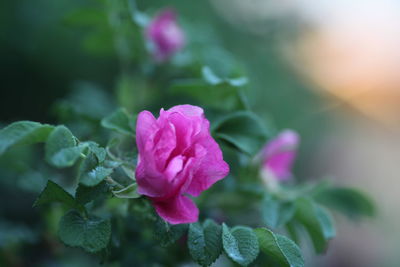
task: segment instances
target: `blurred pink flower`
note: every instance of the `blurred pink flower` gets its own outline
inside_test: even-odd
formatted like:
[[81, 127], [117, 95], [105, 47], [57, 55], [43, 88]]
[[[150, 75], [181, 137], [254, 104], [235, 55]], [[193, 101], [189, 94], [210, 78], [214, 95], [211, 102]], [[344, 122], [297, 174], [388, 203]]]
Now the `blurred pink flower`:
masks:
[[300, 139], [299, 135], [295, 131], [289, 130], [284, 130], [276, 137], [266, 144], [262, 152], [262, 168], [265, 173], [268, 173], [273, 175], [275, 179], [280, 180], [285, 180], [291, 177], [291, 169], [296, 156], [298, 146]]
[[158, 214], [171, 224], [188, 223], [197, 222], [199, 211], [195, 204], [187, 195], [197, 196], [216, 182], [226, 176], [229, 172], [229, 166], [223, 159], [222, 151], [215, 140], [211, 137], [209, 129], [209, 122], [205, 117], [203, 111], [200, 107], [189, 105], [180, 105], [167, 110], [161, 109], [160, 116], [156, 119], [149, 111], [143, 111], [138, 115], [136, 131], [136, 140], [139, 153], [138, 164], [136, 171], [136, 177], [138, 185], [138, 192], [148, 197], [152, 202]]
[[163, 9], [150, 23], [146, 29], [146, 36], [152, 45], [152, 53], [155, 59], [160, 62], [164, 61], [168, 59], [177, 52], [182, 49], [185, 43], [185, 38], [184, 33], [181, 28], [177, 23], [176, 17], [176, 13], [171, 9]]

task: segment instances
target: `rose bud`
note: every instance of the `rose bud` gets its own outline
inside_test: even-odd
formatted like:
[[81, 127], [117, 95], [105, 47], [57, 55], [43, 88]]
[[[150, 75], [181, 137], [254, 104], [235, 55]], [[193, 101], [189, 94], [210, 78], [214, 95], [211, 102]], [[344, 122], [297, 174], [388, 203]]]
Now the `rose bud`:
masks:
[[262, 162], [261, 175], [265, 183], [270, 185], [276, 184], [276, 181], [283, 181], [288, 179], [292, 176], [291, 172], [292, 166], [297, 154], [297, 149], [300, 139], [299, 135], [295, 131], [289, 130], [284, 130], [276, 137], [267, 143], [263, 149], [261, 153]]
[[185, 43], [185, 38], [184, 33], [181, 28], [177, 23], [176, 14], [172, 9], [165, 9], [158, 14], [149, 24], [146, 29], [146, 39], [150, 42], [151, 46], [151, 52], [155, 60], [161, 62], [168, 60], [172, 56], [177, 52], [182, 49]]

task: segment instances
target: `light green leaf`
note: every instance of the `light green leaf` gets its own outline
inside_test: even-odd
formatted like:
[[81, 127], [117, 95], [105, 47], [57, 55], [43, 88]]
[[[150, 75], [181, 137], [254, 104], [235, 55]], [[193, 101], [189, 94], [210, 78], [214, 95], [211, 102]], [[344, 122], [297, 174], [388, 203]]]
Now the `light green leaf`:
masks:
[[63, 216], [60, 222], [59, 227], [59, 236], [62, 242], [69, 246], [74, 247], [78, 247], [82, 248], [88, 252], [94, 253], [99, 251], [105, 248], [109, 242], [111, 234], [111, 225], [109, 220], [105, 220], [98, 218], [94, 218], [86, 219], [80, 216], [81, 215], [77, 212], [73, 210]]
[[205, 65], [202, 69], [202, 71], [203, 79], [207, 82], [213, 85], [218, 84], [223, 82], [223, 79], [222, 79], [215, 74], [210, 67], [206, 66]]
[[53, 126], [45, 124], [41, 124], [36, 122], [26, 121], [20, 121], [11, 124], [0, 130], [0, 155], [4, 153], [8, 149], [14, 146], [21, 145], [26, 145], [33, 144], [41, 142], [45, 142], [50, 133], [54, 128]]
[[135, 183], [132, 184], [120, 190], [115, 190], [111, 192], [117, 197], [120, 198], [137, 198], [141, 196], [141, 195], [137, 193], [137, 184]]
[[62, 187], [55, 183], [49, 180], [46, 186], [40, 194], [32, 206], [36, 206], [51, 203], [58, 202], [64, 204], [69, 208], [75, 208], [78, 206], [73, 196], [66, 192]]
[[106, 168], [101, 166], [97, 166], [92, 170], [86, 173], [82, 176], [81, 175], [80, 183], [86, 186], [94, 186], [100, 183], [101, 182], [114, 171], [110, 168]]
[[314, 246], [316, 252], [321, 253], [325, 251], [327, 247], [329, 240], [335, 236], [335, 229], [333, 225], [333, 221], [330, 214], [322, 207], [311, 200], [307, 198], [299, 198], [296, 202], [296, 206], [297, 208], [295, 217], [305, 228], [310, 236]]
[[281, 267], [304, 267], [304, 260], [302, 256], [301, 252], [298, 246], [291, 240], [282, 235], [276, 234], [266, 228], [258, 228], [253, 230], [257, 236], [260, 248], [261, 251], [266, 254], [269, 260]]
[[135, 180], [136, 180], [135, 174], [135, 170], [133, 166], [130, 166], [126, 164], [123, 164], [122, 167], [122, 169], [124, 172], [130, 179]]
[[239, 150], [248, 154], [253, 155], [257, 153], [262, 147], [265, 143], [267, 139], [267, 130], [265, 126], [259, 117], [253, 113], [248, 111], [241, 111], [230, 114], [224, 117], [214, 124], [213, 129], [215, 136], [225, 141]]
[[318, 202], [326, 206], [337, 210], [352, 219], [357, 219], [364, 216], [368, 216], [371, 217], [375, 215], [376, 209], [372, 201], [368, 196], [361, 192], [355, 189], [349, 188], [331, 188], [327, 187], [317, 193], [314, 198]]
[[222, 251], [222, 227], [211, 220], [206, 220], [202, 226], [200, 223], [194, 223], [189, 226], [188, 241], [188, 247], [191, 255], [194, 260], [198, 263], [203, 266], [210, 266], [218, 258]]
[[109, 187], [107, 183], [104, 181], [93, 187], [90, 187], [80, 184], [77, 189], [76, 192], [75, 197], [78, 202], [84, 205], [85, 204], [102, 197], [106, 196], [109, 191]]
[[73, 166], [77, 160], [82, 157], [83, 153], [87, 146], [79, 145], [75, 147], [66, 148], [62, 149], [48, 159], [49, 163], [56, 167], [60, 168]]
[[247, 266], [254, 261], [257, 257], [259, 253], [259, 246], [257, 238], [255, 234], [252, 229], [247, 227], [241, 226], [237, 226], [230, 230], [224, 223], [222, 226], [223, 231], [222, 234], [223, 246], [224, 250], [230, 259], [242, 266]]
[[121, 108], [116, 111], [110, 115], [101, 120], [101, 125], [106, 128], [113, 130], [122, 134], [134, 136], [134, 131], [131, 126], [134, 120], [124, 108]]
[[248, 81], [247, 77], [241, 76], [243, 77], [227, 78], [222, 78], [216, 75], [213, 70], [209, 67], [205, 65], [202, 69], [202, 74], [203, 78], [206, 82], [210, 84], [215, 85], [223, 83], [226, 83], [234, 87], [240, 87], [246, 85]]
[[169, 246], [177, 241], [186, 231], [188, 227], [188, 225], [186, 224], [182, 224], [172, 225], [165, 221], [160, 218], [158, 218], [155, 224], [155, 236], [159, 242], [159, 243], [162, 247], [166, 247]]
[[269, 195], [264, 198], [262, 205], [262, 213], [263, 219], [267, 226], [273, 228], [277, 228], [282, 226], [292, 219], [295, 213], [295, 208], [294, 203], [281, 201]]

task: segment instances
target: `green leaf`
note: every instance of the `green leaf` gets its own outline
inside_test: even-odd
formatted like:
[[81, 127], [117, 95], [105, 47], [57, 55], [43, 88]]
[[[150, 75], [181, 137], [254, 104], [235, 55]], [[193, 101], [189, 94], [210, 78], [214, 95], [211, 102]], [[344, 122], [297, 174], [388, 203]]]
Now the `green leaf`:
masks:
[[330, 214], [322, 207], [311, 200], [307, 198], [299, 198], [296, 202], [296, 206], [297, 208], [295, 217], [305, 228], [310, 236], [314, 246], [316, 252], [321, 253], [325, 251], [327, 247], [329, 240], [335, 236], [335, 229], [333, 225], [333, 221]]
[[98, 121], [111, 112], [115, 108], [111, 100], [112, 99], [108, 93], [100, 88], [95, 84], [88, 82], [80, 81], [73, 84], [73, 89], [66, 99], [58, 103], [57, 107], [60, 114], [64, 119], [72, 119], [76, 120], [76, 117], [83, 118], [92, 121]]
[[258, 242], [257, 237], [251, 228], [246, 227], [242, 226], [236, 226], [230, 230], [224, 223], [222, 226], [223, 231], [222, 236], [223, 246], [224, 250], [230, 259], [242, 266], [247, 266], [256, 259], [259, 253], [259, 246]]
[[218, 258], [222, 251], [222, 227], [211, 220], [206, 220], [202, 226], [200, 223], [194, 223], [189, 226], [188, 241], [188, 247], [191, 255], [194, 260], [198, 263], [203, 266], [210, 266]]
[[83, 153], [86, 148], [86, 146], [79, 145], [75, 147], [66, 148], [62, 149], [48, 159], [49, 163], [56, 167], [60, 168], [69, 167], [75, 164], [75, 163], [78, 159], [82, 157]]
[[134, 131], [131, 126], [131, 124], [134, 120], [128, 113], [125, 108], [121, 108], [116, 111], [110, 115], [101, 120], [101, 125], [106, 128], [113, 130], [122, 134], [134, 136]]
[[278, 200], [272, 196], [268, 195], [264, 199], [262, 203], [262, 213], [263, 219], [267, 226], [273, 228], [277, 228], [282, 226], [292, 219], [295, 213], [295, 205], [291, 202], [286, 202]]
[[186, 224], [182, 224], [172, 225], [165, 221], [160, 218], [158, 218], [155, 224], [155, 236], [159, 243], [162, 247], [166, 247], [169, 246], [177, 241], [186, 231], [188, 227], [188, 225]]
[[135, 183], [132, 184], [120, 190], [115, 190], [111, 192], [117, 197], [120, 198], [137, 198], [141, 196], [141, 195], [137, 193], [137, 184]]
[[247, 77], [225, 78], [217, 76], [213, 70], [207, 66], [202, 67], [202, 79], [184, 79], [176, 81], [173, 83], [170, 89], [173, 93], [180, 94], [184, 94], [198, 101], [202, 104], [218, 109], [229, 110], [246, 109], [247, 107], [243, 100], [242, 88], [241, 87], [247, 83]]
[[99, 146], [96, 142], [90, 141], [85, 143], [89, 144], [88, 145], [90, 150], [96, 157], [99, 163], [103, 163], [101, 162], [105, 161], [107, 153], [105, 149]]
[[89, 154], [85, 160], [82, 164], [80, 168], [79, 182], [84, 185], [87, 186], [92, 187], [90, 186], [95, 186], [101, 182], [108, 176], [113, 172], [113, 169], [98, 165], [98, 161], [94, 154], [93, 153], [89, 153]]
[[285, 225], [287, 232], [288, 233], [290, 238], [297, 244], [300, 244], [300, 237], [298, 231], [299, 226], [297, 221], [296, 220], [292, 220]]
[[225, 82], [230, 85], [235, 87], [239, 87], [243, 86], [247, 84], [248, 80], [246, 77], [242, 76], [243, 77], [229, 78], [222, 78], [216, 75], [213, 70], [209, 67], [205, 65], [202, 69], [202, 71], [203, 79], [208, 83], [214, 85], [220, 84]]
[[86, 186], [94, 186], [100, 183], [101, 182], [114, 171], [110, 168], [106, 168], [102, 166], [97, 166], [92, 170], [86, 173], [81, 177], [80, 182], [82, 184]]
[[45, 142], [50, 133], [54, 127], [50, 125], [37, 123], [38, 122], [24, 121], [18, 121], [20, 122], [15, 122], [0, 130], [0, 155], [2, 155], [5, 151], [14, 146], [21, 145], [26, 145], [33, 144], [41, 142]]
[[84, 204], [88, 203], [101, 197], [104, 197], [109, 192], [109, 188], [108, 184], [104, 181], [97, 185], [92, 187], [85, 186], [81, 184], [78, 187], [75, 196], [76, 199], [79, 203]]
[[115, 169], [121, 166], [124, 163], [121, 161], [106, 160], [103, 162], [103, 166], [107, 168]]
[[260, 248], [261, 251], [267, 255], [269, 260], [281, 267], [304, 267], [304, 260], [301, 253], [300, 249], [293, 241], [282, 235], [276, 234], [266, 228], [258, 228], [253, 230], [257, 236]]
[[82, 248], [88, 252], [94, 253], [99, 251], [105, 248], [109, 242], [111, 234], [111, 225], [109, 220], [104, 220], [99, 218], [95, 218], [85, 219], [77, 212], [73, 210], [63, 216], [60, 222], [59, 226], [59, 230], [58, 234], [62, 242], [69, 246], [74, 247], [78, 247]]
[[265, 143], [267, 138], [267, 132], [266, 128], [260, 119], [254, 113], [247, 111], [239, 111], [226, 116], [214, 124], [213, 132], [215, 133], [215, 136], [225, 141], [239, 150], [248, 154], [253, 155], [257, 153], [262, 147]]
[[51, 203], [58, 202], [64, 204], [69, 208], [76, 208], [77, 204], [73, 196], [66, 192], [62, 187], [55, 183], [49, 180], [46, 185], [46, 186], [40, 194], [32, 206], [36, 206]]
[[240, 89], [227, 83], [222, 83], [213, 85], [206, 82], [202, 80], [196, 79], [190, 79], [188, 80], [182, 80], [174, 82], [170, 88], [171, 92], [175, 94], [183, 94], [192, 98], [197, 101], [201, 104], [211, 107], [219, 109], [227, 110], [231, 110], [240, 107], [242, 103], [239, 97], [238, 92]]
[[357, 219], [364, 216], [368, 216], [371, 217], [375, 215], [376, 209], [372, 201], [368, 196], [361, 192], [355, 189], [349, 188], [326, 188], [318, 192], [314, 197], [316, 201], [326, 206], [337, 210], [352, 219]]
[[48, 138], [46, 142], [45, 148], [46, 160], [52, 165], [59, 168], [68, 167], [72, 166], [81, 156], [86, 147], [84, 144], [77, 146], [75, 137], [73, 135], [65, 126], [57, 126], [51, 133]]

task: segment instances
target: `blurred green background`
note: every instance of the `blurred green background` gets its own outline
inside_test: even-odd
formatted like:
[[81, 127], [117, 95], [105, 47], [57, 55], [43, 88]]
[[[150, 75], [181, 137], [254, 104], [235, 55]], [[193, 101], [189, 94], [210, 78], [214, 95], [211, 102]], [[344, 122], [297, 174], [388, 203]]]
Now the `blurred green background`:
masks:
[[[391, 252], [399, 247], [395, 237], [385, 240], [395, 229], [399, 219], [398, 210], [393, 204], [397, 199], [399, 184], [396, 180], [399, 141], [397, 125], [372, 121], [354, 110], [359, 110], [354, 103], [318, 91], [320, 83], [313, 83], [303, 71], [319, 65], [305, 63], [292, 54], [300, 53], [295, 44], [321, 29], [294, 13], [281, 14], [283, 9], [274, 1], [253, 1], [266, 9], [264, 16], [251, 15], [256, 8], [245, 9], [235, 0], [231, 5], [223, 1], [175, 1], [166, 3], [178, 11], [180, 20], [189, 38], [205, 46], [205, 51], [219, 45], [223, 50], [209, 55], [210, 64], [237, 65], [250, 79], [245, 93], [253, 110], [278, 129], [293, 128], [302, 135], [302, 143], [295, 171], [299, 179], [318, 179], [328, 175], [338, 176], [336, 183], [352, 184], [369, 191], [383, 208], [380, 219], [357, 226], [343, 226], [340, 219], [339, 234], [327, 256], [307, 261], [316, 266], [395, 266], [399, 256]], [[118, 45], [118, 33], [112, 23], [112, 1], [91, 0], [77, 1], [22, 0], [16, 1], [7, 0], [0, 3], [0, 87], [0, 122], [4, 125], [16, 120], [30, 120], [54, 124], [64, 119], [58, 102], [83, 86], [100, 88], [105, 93], [92, 100], [104, 99], [104, 104], [97, 115], [98, 103], [80, 103], [95, 112], [94, 117], [107, 115], [117, 105], [129, 106], [129, 100], [121, 96], [124, 68], [140, 69], [146, 67], [135, 65], [136, 59], [147, 55], [131, 55], [131, 49]], [[10, 162], [2, 158], [0, 174], [0, 248], [8, 249], [13, 246], [27, 246], [25, 257], [38, 266], [87, 266], [92, 262], [90, 258], [74, 250], [68, 252], [72, 257], [64, 257], [58, 262], [47, 258], [46, 249], [58, 250], [59, 244], [49, 244], [42, 240], [38, 240], [35, 231], [44, 227], [36, 222], [37, 210], [30, 209], [40, 185], [40, 177], [28, 185], [20, 184], [20, 179], [7, 172], [7, 167], [26, 168], [17, 162]], [[150, 94], [169, 89], [167, 83], [165, 87], [149, 92], [152, 106], [138, 106], [145, 109], [157, 110], [162, 107], [168, 108], [180, 99], [164, 98]], [[150, 15], [166, 5], [165, 1], [138, 1], [138, 8]], [[133, 47], [141, 45], [140, 31], [136, 29], [128, 43]], [[334, 56], [315, 50], [320, 61], [334, 61]], [[29, 157], [29, 151], [14, 151], [19, 158]], [[10, 259], [17, 267], [26, 264], [26, 260]], [[124, 52], [135, 60], [123, 62]], [[143, 89], [142, 84], [133, 82], [130, 86]], [[392, 184], [396, 183], [391, 189], [383, 186]], [[4, 250], [1, 257], [9, 255]], [[121, 26], [123, 32], [130, 29]]]

